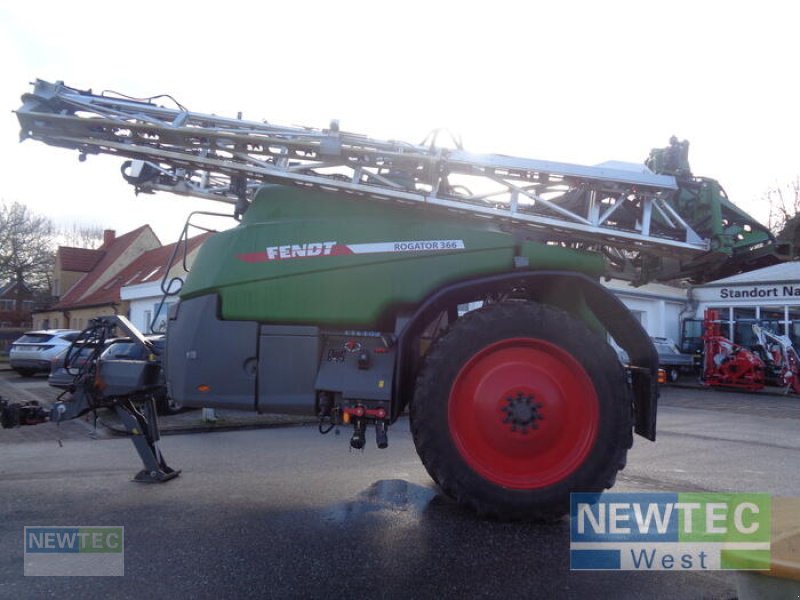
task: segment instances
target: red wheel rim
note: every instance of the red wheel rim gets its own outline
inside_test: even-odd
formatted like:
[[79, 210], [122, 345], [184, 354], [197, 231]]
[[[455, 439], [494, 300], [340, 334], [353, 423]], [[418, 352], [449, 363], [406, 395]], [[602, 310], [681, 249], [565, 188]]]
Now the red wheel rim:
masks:
[[450, 433], [461, 455], [472, 469], [489, 481], [512, 489], [535, 489], [554, 484], [573, 473], [585, 460], [596, 440], [599, 423], [599, 405], [595, 389], [590, 377], [573, 356], [555, 344], [533, 338], [512, 338], [491, 344], [474, 355], [462, 368], [456, 377], [450, 392], [448, 411]]

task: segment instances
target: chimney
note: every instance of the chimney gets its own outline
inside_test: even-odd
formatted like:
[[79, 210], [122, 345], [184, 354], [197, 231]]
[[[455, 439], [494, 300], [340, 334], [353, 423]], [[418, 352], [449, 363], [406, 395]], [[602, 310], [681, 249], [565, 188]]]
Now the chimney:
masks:
[[115, 230], [109, 229], [103, 230], [103, 246], [107, 248], [111, 246], [115, 240]]

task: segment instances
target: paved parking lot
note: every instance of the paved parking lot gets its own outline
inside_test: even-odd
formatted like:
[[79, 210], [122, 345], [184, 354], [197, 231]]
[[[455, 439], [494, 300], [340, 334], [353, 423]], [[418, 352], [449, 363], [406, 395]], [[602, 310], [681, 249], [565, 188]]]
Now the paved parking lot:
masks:
[[[0, 433], [0, 504], [5, 508], [0, 540], [0, 597], [41, 597], [75, 595], [89, 598], [190, 597], [294, 598], [321, 597], [429, 598], [472, 597], [579, 598], [735, 598], [737, 581], [732, 573], [576, 572], [569, 571], [569, 522], [508, 524], [476, 519], [439, 494], [417, 459], [406, 421], [391, 429], [389, 450], [378, 451], [371, 442], [364, 453], [348, 451], [346, 435], [321, 437], [313, 427], [165, 436], [161, 444], [170, 465], [184, 470], [180, 478], [164, 485], [144, 486], [129, 483], [139, 464], [128, 440], [114, 436], [89, 439], [90, 424], [77, 425], [60, 447], [53, 437], [37, 440], [52, 424]], [[614, 491], [761, 491], [776, 495], [800, 496], [798, 477], [800, 398], [665, 388], [657, 444], [638, 439]], [[23, 578], [21, 533], [24, 525], [123, 525], [126, 537], [124, 578]], [[24, 383], [30, 392], [41, 382]], [[0, 376], [5, 385], [21, 385]]]
[[744, 393], [733, 390], [727, 390], [699, 388], [688, 381], [677, 387], [671, 386], [666, 388], [664, 401], [665, 405], [685, 408], [718, 411], [728, 414], [739, 414], [745, 416], [762, 416], [776, 418], [800, 419], [800, 396], [793, 394], [783, 394], [778, 388], [767, 388], [763, 391], [755, 393]]

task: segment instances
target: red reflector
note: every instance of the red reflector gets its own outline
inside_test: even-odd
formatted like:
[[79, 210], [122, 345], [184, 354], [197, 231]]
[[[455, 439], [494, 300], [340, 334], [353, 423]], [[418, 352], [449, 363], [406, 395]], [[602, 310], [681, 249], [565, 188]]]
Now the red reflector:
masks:
[[206, 392], [210, 391], [210, 387], [208, 385], [202, 384], [197, 387], [197, 390], [200, 392]]

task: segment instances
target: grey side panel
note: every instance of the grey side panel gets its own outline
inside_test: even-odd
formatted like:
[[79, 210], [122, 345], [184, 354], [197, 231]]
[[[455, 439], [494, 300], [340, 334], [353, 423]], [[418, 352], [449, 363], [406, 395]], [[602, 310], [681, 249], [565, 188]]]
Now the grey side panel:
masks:
[[293, 414], [316, 415], [316, 396], [314, 384], [319, 363], [319, 331], [317, 327], [297, 326], [269, 326], [265, 325], [261, 327], [259, 359], [258, 398], [257, 411], [262, 412], [269, 412]]
[[103, 396], [110, 398], [134, 394], [153, 389], [164, 382], [160, 380], [161, 367], [156, 363], [143, 360], [100, 360], [99, 365], [99, 376], [105, 385], [102, 391]]
[[[325, 341], [316, 386], [318, 390], [340, 393], [345, 400], [363, 401], [368, 400], [386, 402], [390, 402], [395, 366], [395, 348], [388, 348], [382, 343], [380, 338], [355, 338], [344, 336], [328, 336]], [[357, 342], [358, 350], [346, 350], [347, 341]], [[359, 366], [359, 356], [367, 358], [366, 363]]]
[[[218, 318], [218, 296], [214, 294], [182, 301], [171, 311], [167, 334], [167, 347], [165, 367], [169, 394], [185, 406], [196, 407], [212, 407], [254, 410], [256, 406], [258, 324], [254, 322], [224, 321]], [[210, 389], [205, 392], [198, 391], [198, 386], [208, 385]]]

